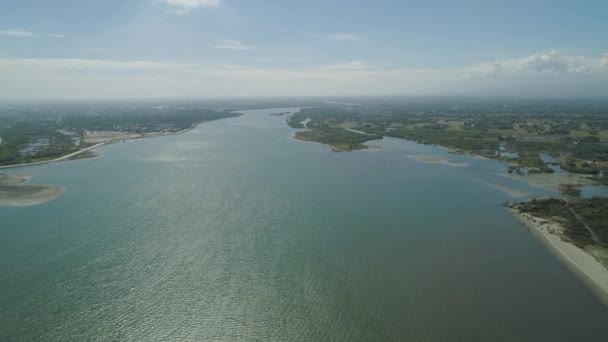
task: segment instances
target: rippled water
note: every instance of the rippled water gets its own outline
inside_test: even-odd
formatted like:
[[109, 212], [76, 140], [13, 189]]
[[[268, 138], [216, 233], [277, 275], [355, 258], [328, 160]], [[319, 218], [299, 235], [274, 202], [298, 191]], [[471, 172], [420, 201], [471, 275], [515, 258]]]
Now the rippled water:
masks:
[[[540, 195], [539, 190], [498, 175], [506, 170], [501, 163], [450, 154], [442, 149], [389, 138], [377, 143], [383, 150], [336, 154], [321, 145], [294, 141], [283, 117], [267, 115], [275, 110], [249, 111], [241, 117], [207, 123], [188, 133], [106, 146], [101, 158], [18, 169], [11, 172], [36, 175], [32, 182], [65, 185], [67, 193], [53, 202], [31, 208], [0, 208], [0, 341], [375, 341], [598, 341], [608, 335], [608, 309], [500, 205], [512, 198], [491, 184], [497, 184]], [[420, 162], [408, 155], [447, 155], [454, 163], [468, 163], [468, 168]]]

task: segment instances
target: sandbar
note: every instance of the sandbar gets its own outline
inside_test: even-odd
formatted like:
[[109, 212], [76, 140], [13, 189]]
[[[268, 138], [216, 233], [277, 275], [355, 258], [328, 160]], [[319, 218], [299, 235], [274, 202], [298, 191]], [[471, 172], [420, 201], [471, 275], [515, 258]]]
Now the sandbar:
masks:
[[427, 163], [437, 164], [450, 166], [455, 167], [466, 167], [470, 165], [466, 163], [462, 163], [450, 162], [446, 157], [427, 155], [409, 155], [408, 157], [415, 159], [415, 160]]
[[60, 196], [64, 191], [63, 187], [56, 185], [24, 185], [25, 182], [31, 178], [28, 176], [20, 176], [6, 175], [2, 174], [0, 177], [0, 206], [20, 207], [36, 205], [48, 202]]

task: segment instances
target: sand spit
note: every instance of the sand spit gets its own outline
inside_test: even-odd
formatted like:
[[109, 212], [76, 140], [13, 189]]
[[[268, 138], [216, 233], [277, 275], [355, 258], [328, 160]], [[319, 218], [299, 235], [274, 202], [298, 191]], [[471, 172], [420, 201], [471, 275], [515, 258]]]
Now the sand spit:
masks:
[[526, 192], [502, 185], [488, 182], [479, 180], [481, 181], [480, 182], [494, 188], [499, 190], [511, 196], [511, 197], [518, 198], [526, 197], [530, 196], [530, 194]]
[[21, 185], [17, 186], [0, 186], [0, 206], [19, 207], [38, 205], [48, 202], [60, 196], [64, 191], [63, 187], [55, 185]]
[[521, 213], [514, 209], [510, 211], [524, 224], [529, 228], [531, 232], [547, 245], [552, 252], [557, 256], [574, 272], [596, 293], [605, 304], [608, 305], [608, 269], [584, 250], [567, 241], [563, 236], [564, 229], [559, 223], [536, 217], [526, 213]]
[[445, 165], [453, 167], [468, 167], [469, 165], [470, 164], [464, 163], [449, 162], [448, 158], [439, 156], [425, 155], [410, 155], [407, 157], [409, 157], [421, 162], [436, 164]]
[[15, 206], [13, 207], [30, 206], [45, 203], [58, 197], [64, 192], [64, 188], [56, 185], [23, 185], [32, 177], [28, 176], [19, 176], [0, 174], [0, 206]]

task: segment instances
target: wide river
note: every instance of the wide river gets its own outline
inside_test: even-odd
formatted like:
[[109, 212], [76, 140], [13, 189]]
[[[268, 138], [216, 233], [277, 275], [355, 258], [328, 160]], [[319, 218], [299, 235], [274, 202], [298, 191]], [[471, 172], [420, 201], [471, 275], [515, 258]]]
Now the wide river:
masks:
[[[547, 193], [501, 175], [507, 168], [498, 162], [451, 154], [440, 148], [394, 139], [370, 142], [383, 150], [333, 153], [324, 145], [295, 141], [284, 117], [268, 115], [285, 109], [245, 111], [243, 116], [203, 124], [184, 134], [114, 144], [100, 148], [103, 157], [9, 170], [16, 174], [35, 175], [31, 183], [64, 185], [66, 194], [50, 203], [26, 208], [0, 208], [0, 341], [602, 341], [608, 336], [608, 310], [591, 291], [501, 205], [514, 198], [495, 184], [542, 196]], [[421, 162], [410, 155], [445, 156], [464, 167]]]

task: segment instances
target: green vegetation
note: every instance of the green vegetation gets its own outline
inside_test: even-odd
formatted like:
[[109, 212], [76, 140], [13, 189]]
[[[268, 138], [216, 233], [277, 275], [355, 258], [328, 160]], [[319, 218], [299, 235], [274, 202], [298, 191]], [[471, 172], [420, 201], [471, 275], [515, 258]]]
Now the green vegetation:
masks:
[[[587, 199], [570, 199], [570, 200], [550, 198], [551, 199], [534, 200], [524, 203], [520, 203], [515, 207], [521, 212], [528, 213], [534, 216], [552, 220], [557, 220], [563, 225], [566, 230], [565, 234], [573, 243], [582, 248], [588, 245], [604, 245], [608, 243], [608, 205], [608, 198], [597, 198]], [[596, 235], [597, 240], [596, 242], [592, 234]], [[591, 233], [587, 228], [591, 228]]]
[[[382, 139], [381, 135], [352, 132], [344, 128], [332, 126], [316, 121], [311, 121], [306, 126], [307, 130], [297, 132], [294, 137], [300, 140], [317, 142], [330, 145], [335, 152], [344, 152], [364, 149], [368, 148], [362, 143], [373, 140]], [[295, 114], [288, 120], [288, 124], [294, 128], [305, 128], [302, 122], [306, 122], [306, 118], [301, 116], [306, 112], [300, 112]]]
[[[555, 172], [540, 155], [547, 154], [555, 158], [555, 164], [570, 172], [592, 174], [598, 174], [603, 170], [608, 170], [608, 101], [600, 100], [571, 101], [560, 100], [441, 99], [381, 98], [375, 99], [363, 99], [356, 105], [337, 105], [306, 108], [295, 114], [287, 121], [292, 128], [305, 128], [300, 122], [306, 121], [306, 129], [327, 131], [348, 128], [379, 136], [387, 136], [412, 140], [419, 143], [440, 145], [456, 150], [502, 160], [514, 164], [511, 170], [521, 174], [550, 173]], [[318, 132], [309, 134], [311, 140], [329, 135]], [[332, 135], [339, 131], [332, 131]]]
[[371, 135], [356, 133], [340, 128], [321, 127], [323, 128], [314, 128], [309, 130], [297, 132], [295, 138], [306, 141], [312, 141], [330, 145], [334, 151], [338, 152], [364, 149], [368, 148], [362, 143], [372, 140], [381, 139], [381, 136]]
[[[69, 104], [65, 105], [49, 104], [42, 110], [33, 105], [23, 105], [0, 110], [0, 166], [22, 164], [52, 160], [89, 146], [84, 139], [85, 133], [92, 131], [108, 131], [128, 133], [174, 133], [191, 127], [197, 123], [239, 115], [231, 112], [217, 111], [185, 106], [179, 108], [159, 107], [152, 107], [148, 105], [100, 104], [94, 106], [87, 104]], [[87, 155], [79, 155], [80, 159]]]
[[89, 150], [84, 152], [83, 152], [73, 156], [68, 159], [73, 160], [75, 160], [91, 158], [98, 157], [99, 155], [99, 153], [95, 151]]
[[573, 184], [560, 184], [559, 186], [559, 190], [562, 195], [574, 197], [580, 197], [581, 193], [581, 190], [577, 185]]

